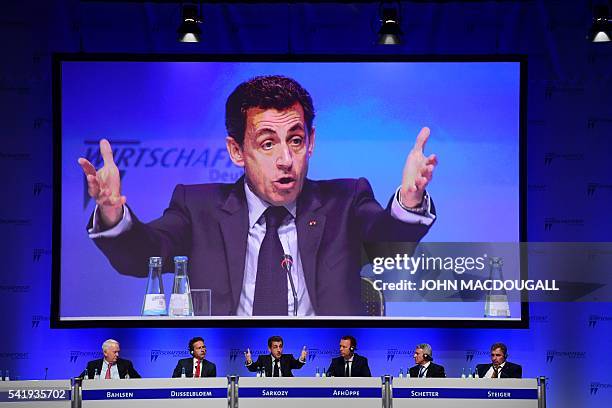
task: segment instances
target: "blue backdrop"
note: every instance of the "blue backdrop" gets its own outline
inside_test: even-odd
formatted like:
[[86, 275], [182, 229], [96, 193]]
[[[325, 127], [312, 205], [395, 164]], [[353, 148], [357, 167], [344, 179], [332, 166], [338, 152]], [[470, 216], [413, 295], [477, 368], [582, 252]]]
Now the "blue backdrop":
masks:
[[[0, 66], [1, 134], [0, 167], [3, 177], [3, 199], [0, 205], [0, 232], [3, 239], [0, 290], [1, 323], [5, 333], [0, 340], [0, 368], [21, 379], [43, 378], [47, 366], [49, 378], [62, 378], [79, 373], [87, 360], [99, 357], [101, 342], [110, 336], [121, 341], [123, 357], [130, 358], [145, 376], [169, 376], [177, 358], [185, 355], [188, 337], [201, 334], [207, 341], [210, 359], [216, 362], [220, 373], [246, 374], [241, 364], [241, 350], [247, 346], [262, 352], [269, 334], [284, 335], [287, 351], [297, 353], [305, 343], [311, 349], [311, 361], [298, 374], [311, 376], [317, 366], [325, 366], [336, 350], [339, 337], [347, 331], [338, 329], [138, 329], [108, 329], [58, 330], [49, 328], [51, 259], [52, 165], [51, 53], [55, 52], [304, 53], [499, 54], [525, 53], [529, 61], [527, 122], [528, 144], [528, 234], [531, 241], [611, 241], [612, 215], [609, 210], [612, 194], [610, 135], [612, 131], [611, 50], [609, 44], [592, 44], [585, 41], [591, 18], [590, 2], [563, 2], [546, 0], [529, 2], [425, 2], [403, 3], [405, 44], [390, 50], [378, 48], [373, 41], [378, 4], [206, 4], [203, 42], [193, 46], [174, 42], [179, 13], [177, 4], [78, 2], [6, 2], [2, 4], [3, 62]], [[374, 375], [393, 373], [408, 365], [414, 344], [426, 340], [433, 345], [436, 360], [446, 366], [449, 374], [458, 375], [463, 367], [487, 360], [488, 345], [497, 340], [509, 344], [511, 360], [523, 364], [525, 376], [547, 375], [550, 379], [548, 396], [551, 407], [601, 407], [612, 403], [611, 357], [612, 308], [609, 302], [531, 304], [529, 330], [423, 329], [409, 328], [376, 330], [356, 328], [350, 332], [359, 339], [360, 352], [370, 358]], [[592, 255], [608, 262], [612, 255], [605, 250]], [[75, 200], [82, 206], [82, 196]]]

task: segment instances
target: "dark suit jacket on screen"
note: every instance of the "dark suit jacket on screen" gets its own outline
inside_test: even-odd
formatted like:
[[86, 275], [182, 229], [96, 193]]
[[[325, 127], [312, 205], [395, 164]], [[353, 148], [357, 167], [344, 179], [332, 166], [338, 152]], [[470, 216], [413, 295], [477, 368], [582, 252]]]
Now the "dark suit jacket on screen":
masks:
[[[182, 368], [185, 368], [186, 377], [190, 378], [193, 377], [194, 373], [193, 358], [185, 358], [178, 361], [177, 365], [174, 370], [172, 377], [177, 378], [181, 377], [182, 372]], [[201, 363], [200, 370], [200, 377], [216, 377], [216, 365], [213, 363], [205, 359], [203, 359]]]
[[[282, 354], [280, 360], [280, 369], [283, 377], [293, 377], [292, 369], [300, 369], [305, 363], [295, 359], [292, 354]], [[272, 356], [269, 354], [265, 355], [259, 355], [257, 360], [246, 367], [251, 372], [256, 372], [263, 367], [266, 377], [271, 377], [273, 373], [272, 368]]]
[[[162, 217], [147, 224], [140, 222], [132, 211], [133, 228], [114, 238], [98, 238], [94, 240], [116, 270], [123, 274], [146, 277], [148, 273], [148, 257], [163, 256], [164, 270], [171, 272], [173, 268], [172, 256], [189, 255], [189, 277], [192, 288], [208, 288], [212, 290], [212, 315], [236, 315], [242, 289], [249, 223], [243, 176], [234, 184], [177, 185], [170, 203]], [[422, 224], [404, 223], [393, 218], [390, 213], [390, 206], [384, 210], [374, 198], [371, 186], [365, 178], [321, 181], [306, 180], [297, 202], [296, 224], [298, 243], [306, 285], [316, 315], [364, 315], [360, 286], [361, 252], [365, 242], [380, 241], [418, 242], [430, 228]]]
[[[354, 353], [353, 357], [353, 361], [351, 367], [351, 377], [371, 377], [371, 374], [367, 358]], [[327, 371], [327, 376], [340, 377], [345, 377], [345, 362], [344, 358], [340, 356], [340, 357], [333, 358]]]
[[[430, 378], [442, 378], [446, 377], [445, 370], [443, 366], [431, 362], [426, 372], [425, 377]], [[420, 369], [420, 365], [415, 365], [409, 369], [410, 377], [418, 377]]]
[[[506, 361], [499, 373], [499, 378], [522, 378], [522, 366], [517, 364]], [[483, 378], [489, 369], [491, 368], [492, 364], [480, 364], [476, 366], [479, 378]]]
[[[128, 373], [130, 378], [142, 378], [139, 374], [134, 368], [132, 362], [129, 360], [119, 358], [116, 363], [119, 374], [121, 379], [124, 379]], [[107, 373], [101, 373], [102, 369], [103, 359], [88, 361], [86, 371], [87, 369], [87, 375], [89, 379], [94, 379], [96, 371], [103, 379]]]

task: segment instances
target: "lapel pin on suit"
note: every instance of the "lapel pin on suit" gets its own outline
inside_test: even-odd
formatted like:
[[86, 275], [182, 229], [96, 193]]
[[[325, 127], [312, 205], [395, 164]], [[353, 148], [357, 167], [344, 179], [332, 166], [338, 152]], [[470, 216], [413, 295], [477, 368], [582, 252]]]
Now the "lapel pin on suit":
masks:
[[307, 223], [309, 224], [307, 225], [312, 227], [317, 225], [317, 221], [315, 220], [311, 220]]

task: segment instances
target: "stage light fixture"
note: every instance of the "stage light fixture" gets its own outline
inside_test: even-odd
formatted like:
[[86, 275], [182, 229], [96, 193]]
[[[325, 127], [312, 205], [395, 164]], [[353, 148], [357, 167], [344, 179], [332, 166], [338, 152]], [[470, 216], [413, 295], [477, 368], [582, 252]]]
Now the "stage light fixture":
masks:
[[397, 8], [392, 5], [381, 3], [380, 12], [381, 20], [382, 24], [378, 32], [378, 44], [383, 45], [399, 45], [402, 41], [401, 37], [403, 34], [400, 27], [400, 23], [399, 2]]
[[594, 11], [593, 22], [590, 30], [589, 37], [590, 41], [599, 43], [600, 42], [610, 42], [612, 37], [612, 17], [610, 13], [609, 7], [604, 5], [595, 6]]
[[194, 5], [183, 5], [182, 10], [182, 22], [177, 30], [179, 42], [200, 42], [201, 36], [201, 30], [199, 26], [202, 20], [199, 14], [198, 6]]

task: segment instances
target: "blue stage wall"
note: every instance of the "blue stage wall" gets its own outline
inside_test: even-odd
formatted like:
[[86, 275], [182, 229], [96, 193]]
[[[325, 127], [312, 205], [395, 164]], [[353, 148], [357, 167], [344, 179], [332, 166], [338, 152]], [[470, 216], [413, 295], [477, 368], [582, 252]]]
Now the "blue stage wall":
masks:
[[[169, 376], [177, 358], [186, 356], [187, 338], [198, 334], [206, 338], [210, 359], [218, 364], [218, 373], [245, 374], [241, 353], [246, 347], [264, 352], [266, 338], [273, 333], [285, 336], [286, 350], [297, 354], [304, 344], [311, 348], [310, 360], [298, 375], [312, 375], [317, 367], [325, 367], [336, 352], [339, 337], [347, 332], [359, 338], [359, 352], [370, 358], [374, 375], [393, 374], [410, 365], [413, 345], [425, 341], [433, 344], [435, 360], [446, 366], [449, 375], [459, 375], [462, 369], [487, 360], [488, 345], [499, 340], [509, 345], [510, 359], [523, 365], [525, 376], [549, 376], [549, 407], [600, 407], [612, 403], [611, 365], [612, 311], [611, 303], [531, 304], [529, 330], [439, 329], [239, 329], [105, 329], [53, 330], [49, 328], [51, 263], [52, 174], [51, 53], [56, 52], [338, 53], [467, 54], [527, 54], [529, 61], [527, 123], [528, 143], [528, 233], [530, 240], [570, 242], [611, 241], [612, 172], [608, 169], [612, 153], [611, 46], [587, 43], [584, 38], [589, 26], [590, 11], [588, 2], [428, 2], [404, 3], [406, 45], [388, 50], [374, 46], [372, 28], [378, 4], [266, 5], [205, 5], [204, 43], [194, 45], [175, 43], [174, 34], [179, 13], [177, 4], [61, 2], [2, 3], [2, 61], [0, 75], [1, 130], [0, 161], [3, 189], [0, 205], [0, 233], [2, 237], [0, 288], [1, 323], [4, 333], [0, 340], [0, 368], [21, 379], [42, 379], [48, 367], [48, 378], [63, 378], [80, 373], [87, 360], [100, 357], [100, 343], [111, 336], [122, 342], [122, 355], [132, 360], [144, 376]], [[612, 259], [612, 253], [600, 252], [593, 256]]]

